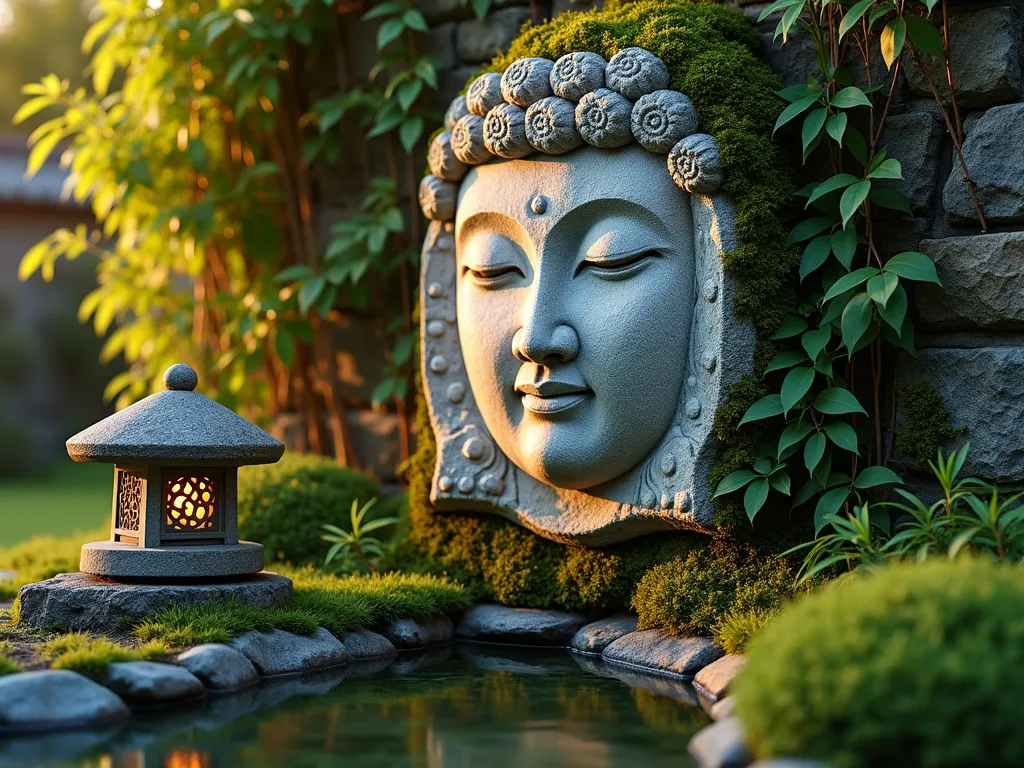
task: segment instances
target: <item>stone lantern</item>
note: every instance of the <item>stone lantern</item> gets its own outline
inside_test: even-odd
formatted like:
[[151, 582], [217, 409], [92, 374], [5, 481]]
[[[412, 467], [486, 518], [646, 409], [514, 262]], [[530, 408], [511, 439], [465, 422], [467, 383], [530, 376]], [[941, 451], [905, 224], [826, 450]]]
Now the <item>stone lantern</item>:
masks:
[[215, 580], [255, 574], [263, 569], [263, 545], [237, 540], [237, 468], [243, 465], [273, 463], [281, 458], [286, 446], [269, 434], [209, 398], [194, 391], [199, 380], [190, 365], [175, 364], [163, 374], [166, 390], [152, 395], [73, 436], [66, 443], [69, 455], [75, 462], [106, 462], [115, 464], [110, 541], [88, 543], [82, 547], [80, 571], [116, 580]]

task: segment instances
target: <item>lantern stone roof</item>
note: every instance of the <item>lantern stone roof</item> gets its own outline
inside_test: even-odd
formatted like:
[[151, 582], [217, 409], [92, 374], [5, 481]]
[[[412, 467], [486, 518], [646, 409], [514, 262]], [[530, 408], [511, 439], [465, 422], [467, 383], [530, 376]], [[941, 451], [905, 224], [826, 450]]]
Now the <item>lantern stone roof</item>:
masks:
[[66, 444], [69, 455], [76, 462], [201, 464], [238, 465], [273, 463], [280, 459], [286, 447], [282, 442], [227, 408], [194, 390], [198, 382], [196, 372], [188, 365], [178, 364], [170, 367], [164, 374], [165, 391], [153, 394], [71, 437]]

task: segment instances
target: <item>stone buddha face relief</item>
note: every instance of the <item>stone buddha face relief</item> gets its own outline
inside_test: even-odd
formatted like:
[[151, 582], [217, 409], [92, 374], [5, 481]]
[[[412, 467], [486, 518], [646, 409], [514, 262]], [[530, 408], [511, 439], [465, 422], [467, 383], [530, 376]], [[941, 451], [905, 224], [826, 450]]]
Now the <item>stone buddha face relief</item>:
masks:
[[712, 490], [706, 478], [713, 461], [710, 428], [724, 387], [752, 368], [753, 331], [731, 315], [732, 285], [722, 272], [721, 253], [734, 247], [732, 209], [713, 189], [722, 181], [713, 138], [699, 134], [689, 99], [668, 89], [664, 64], [643, 49], [627, 49], [606, 62], [594, 54], [570, 54], [554, 63], [539, 59], [519, 59], [502, 75], [482, 75], [448, 112], [449, 131], [435, 138], [430, 155], [431, 173], [421, 186], [420, 202], [431, 221], [423, 252], [421, 344], [425, 388], [438, 452], [430, 499], [438, 509], [489, 511], [506, 517], [552, 539], [599, 546], [653, 531], [710, 524]]

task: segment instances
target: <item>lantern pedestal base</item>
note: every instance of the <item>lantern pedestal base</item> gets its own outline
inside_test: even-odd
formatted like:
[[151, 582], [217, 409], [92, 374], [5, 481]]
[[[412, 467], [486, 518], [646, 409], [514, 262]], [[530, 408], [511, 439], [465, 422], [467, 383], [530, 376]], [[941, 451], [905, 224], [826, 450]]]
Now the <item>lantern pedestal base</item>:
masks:
[[85, 544], [81, 550], [80, 570], [85, 573], [117, 580], [182, 581], [213, 580], [252, 575], [263, 569], [263, 545], [244, 541], [234, 545], [184, 545], [147, 548], [116, 542], [106, 541]]

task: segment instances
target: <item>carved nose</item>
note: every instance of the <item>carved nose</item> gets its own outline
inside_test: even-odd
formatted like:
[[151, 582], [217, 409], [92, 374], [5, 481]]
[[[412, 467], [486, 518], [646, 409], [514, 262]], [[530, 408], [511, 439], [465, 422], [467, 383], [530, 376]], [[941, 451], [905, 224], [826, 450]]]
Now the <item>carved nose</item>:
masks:
[[514, 335], [512, 342], [512, 352], [518, 360], [546, 366], [575, 359], [579, 351], [579, 337], [572, 327], [563, 324], [557, 326], [549, 333], [540, 333], [535, 329], [520, 328]]

